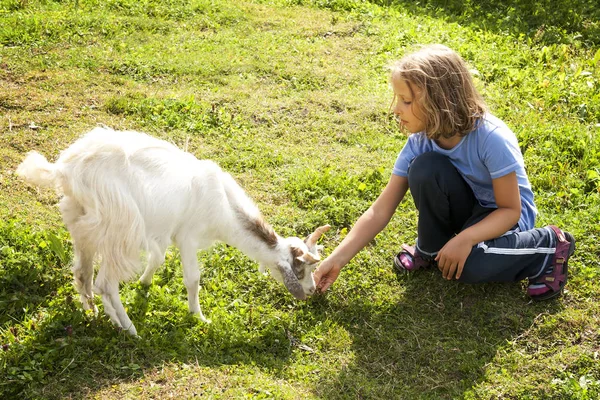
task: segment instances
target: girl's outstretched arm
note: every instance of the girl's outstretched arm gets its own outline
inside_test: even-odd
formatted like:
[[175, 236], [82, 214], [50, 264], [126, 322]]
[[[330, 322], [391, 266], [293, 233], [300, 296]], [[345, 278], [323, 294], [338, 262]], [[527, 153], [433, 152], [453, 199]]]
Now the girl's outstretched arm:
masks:
[[338, 247], [320, 265], [314, 274], [314, 279], [319, 291], [323, 292], [327, 290], [337, 278], [342, 268], [383, 229], [389, 222], [399, 204], [404, 197], [408, 189], [408, 178], [392, 175], [388, 183], [380, 195], [366, 212], [359, 218], [354, 226]]

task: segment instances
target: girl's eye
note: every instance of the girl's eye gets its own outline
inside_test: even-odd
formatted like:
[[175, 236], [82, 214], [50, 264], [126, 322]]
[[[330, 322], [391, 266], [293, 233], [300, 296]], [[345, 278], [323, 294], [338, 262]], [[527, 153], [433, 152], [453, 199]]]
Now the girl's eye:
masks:
[[412, 102], [410, 101], [404, 101], [402, 102], [406, 105], [411, 105]]

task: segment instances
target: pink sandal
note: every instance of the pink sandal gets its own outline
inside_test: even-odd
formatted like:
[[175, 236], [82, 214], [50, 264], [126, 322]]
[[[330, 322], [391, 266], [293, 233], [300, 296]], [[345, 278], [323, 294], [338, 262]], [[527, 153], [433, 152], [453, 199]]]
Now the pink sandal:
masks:
[[413, 271], [431, 266], [431, 262], [423, 258], [415, 247], [404, 244], [402, 244], [402, 250], [395, 256], [394, 260], [394, 264], [397, 269], [402, 272], [407, 271]]
[[558, 296], [562, 293], [568, 277], [568, 261], [575, 250], [575, 238], [568, 232], [564, 232], [555, 226], [551, 225], [549, 226], [554, 232], [558, 239], [555, 252], [550, 269], [534, 279], [529, 279], [529, 284], [527, 290], [527, 294], [534, 300], [547, 300]]

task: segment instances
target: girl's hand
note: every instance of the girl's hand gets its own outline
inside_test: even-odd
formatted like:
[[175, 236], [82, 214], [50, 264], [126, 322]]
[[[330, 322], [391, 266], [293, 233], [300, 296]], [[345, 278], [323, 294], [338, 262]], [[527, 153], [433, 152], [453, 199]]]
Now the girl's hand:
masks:
[[438, 267], [442, 273], [444, 278], [450, 280], [454, 278], [459, 279], [462, 273], [466, 261], [472, 249], [471, 241], [463, 235], [463, 237], [459, 234], [446, 243], [446, 244], [438, 253], [435, 259], [438, 263]]
[[321, 263], [313, 275], [317, 289], [317, 291], [322, 293], [326, 291], [335, 281], [339, 275], [341, 268], [335, 265], [333, 261], [328, 258]]

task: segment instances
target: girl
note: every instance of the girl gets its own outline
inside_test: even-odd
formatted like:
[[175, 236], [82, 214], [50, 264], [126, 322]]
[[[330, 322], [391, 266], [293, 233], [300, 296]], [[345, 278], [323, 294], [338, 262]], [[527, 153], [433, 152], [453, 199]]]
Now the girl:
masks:
[[402, 251], [394, 258], [394, 264], [399, 270], [410, 271], [436, 265], [445, 279], [456, 279], [468, 283], [529, 280], [527, 294], [537, 301], [559, 296], [567, 280], [567, 263], [575, 248], [575, 241], [572, 235], [554, 226], [533, 228], [537, 212], [521, 152], [515, 135], [503, 122], [486, 111], [486, 106], [475, 87], [465, 62], [456, 52], [442, 45], [432, 45], [406, 56], [391, 67], [391, 83], [394, 93], [393, 111], [403, 128], [411, 134], [397, 159], [389, 182], [374, 204], [362, 215], [342, 242], [313, 274], [320, 291], [326, 291], [337, 278], [342, 268], [387, 225], [409, 187], [419, 214], [417, 243], [413, 246], [402, 245]]

